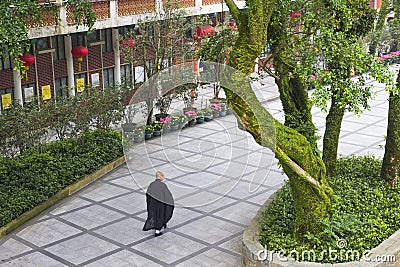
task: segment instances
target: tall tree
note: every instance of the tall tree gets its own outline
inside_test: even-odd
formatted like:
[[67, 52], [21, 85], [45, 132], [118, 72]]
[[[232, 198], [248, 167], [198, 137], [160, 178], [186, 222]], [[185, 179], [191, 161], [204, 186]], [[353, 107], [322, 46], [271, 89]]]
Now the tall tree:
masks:
[[[230, 78], [233, 82], [234, 90], [225, 89], [228, 103], [235, 112], [242, 125], [255, 139], [258, 143], [275, 151], [277, 157], [289, 179], [297, 214], [295, 224], [295, 236], [302, 240], [307, 232], [317, 233], [323, 229], [322, 221], [331, 215], [331, 201], [333, 193], [326, 180], [324, 164], [305, 137], [295, 130], [283, 125], [272, 117], [259, 101], [250, 86], [243, 86], [247, 83], [233, 74]], [[267, 36], [267, 31], [274, 6], [277, 2], [268, 0], [246, 0], [247, 10], [240, 10], [233, 0], [225, 0], [238, 27], [239, 35], [230, 57], [229, 65], [246, 75], [250, 75], [256, 58], [260, 55], [264, 47]], [[271, 125], [275, 127], [276, 140], [271, 140], [272, 130]]]
[[382, 0], [381, 5], [381, 7], [377, 15], [375, 25], [372, 34], [372, 39], [370, 44], [369, 45], [369, 53], [375, 56], [377, 48], [378, 45], [381, 39], [385, 24], [386, 20], [386, 17], [389, 5], [389, 0]]
[[386, 181], [389, 186], [393, 185], [397, 183], [398, 179], [400, 163], [400, 70], [397, 79], [397, 90], [390, 92], [389, 98], [388, 124], [385, 151], [381, 172], [381, 178]]

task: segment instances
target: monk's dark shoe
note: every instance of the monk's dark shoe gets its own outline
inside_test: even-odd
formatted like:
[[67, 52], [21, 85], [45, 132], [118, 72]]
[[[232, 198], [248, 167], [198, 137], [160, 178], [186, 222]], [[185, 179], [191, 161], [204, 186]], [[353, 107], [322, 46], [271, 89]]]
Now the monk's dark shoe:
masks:
[[155, 233], [155, 237], [161, 236], [163, 233], [161, 232], [159, 233]]

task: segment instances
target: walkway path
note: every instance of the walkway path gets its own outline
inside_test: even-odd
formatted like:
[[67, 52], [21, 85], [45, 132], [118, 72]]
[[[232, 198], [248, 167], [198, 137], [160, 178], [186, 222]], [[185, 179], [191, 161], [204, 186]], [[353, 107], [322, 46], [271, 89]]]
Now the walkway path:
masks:
[[[0, 266], [204, 266], [240, 266], [240, 245], [242, 232], [267, 198], [282, 185], [285, 177], [279, 169], [271, 153], [254, 143], [247, 133], [238, 130], [233, 115], [185, 129], [178, 134], [170, 134], [135, 147], [127, 164], [122, 165], [81, 191], [63, 201], [6, 238], [0, 241]], [[388, 103], [383, 86], [376, 84], [377, 97], [371, 101], [372, 109], [359, 117], [346, 113], [342, 129], [339, 151], [342, 155], [371, 153], [379, 156], [383, 156], [383, 149]], [[154, 179], [155, 169], [166, 173], [168, 185], [175, 197], [177, 206], [173, 217], [165, 234], [155, 239], [152, 232], [141, 232], [146, 216], [144, 188]], [[260, 99], [266, 104], [275, 117], [282, 119], [283, 115], [279, 100], [270, 100], [277, 97], [276, 89], [269, 78], [266, 86], [255, 90]], [[314, 108], [314, 120], [322, 135], [325, 115]]]

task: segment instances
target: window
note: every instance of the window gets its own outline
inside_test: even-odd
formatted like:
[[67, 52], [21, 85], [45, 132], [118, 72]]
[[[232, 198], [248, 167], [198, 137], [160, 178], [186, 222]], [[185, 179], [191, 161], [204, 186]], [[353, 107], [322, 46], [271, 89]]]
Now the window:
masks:
[[104, 87], [106, 87], [114, 85], [114, 68], [108, 68], [103, 70], [103, 83]]
[[68, 79], [67, 77], [63, 77], [61, 78], [55, 79], [55, 91], [56, 97], [68, 98]]
[[49, 48], [49, 43], [48, 38], [38, 38], [36, 42], [36, 46], [37, 50], [45, 50]]
[[52, 38], [52, 48], [56, 49], [55, 50], [54, 56], [54, 60], [65, 60], [65, 52], [64, 37], [62, 36], [55, 36], [50, 38]]
[[84, 35], [80, 33], [75, 33], [77, 34], [71, 34], [72, 46], [72, 47], [81, 46], [85, 46], [85, 44]]
[[87, 35], [87, 42], [90, 43], [96, 42], [100, 41], [100, 31], [97, 31], [89, 33]]
[[132, 70], [131, 65], [122, 65], [121, 68], [121, 80], [122, 84], [131, 85], [132, 83]]
[[134, 25], [127, 25], [129, 26], [119, 27], [118, 29], [120, 37], [121, 36], [127, 36], [129, 32], [136, 32], [134, 33], [138, 34], [138, 27], [137, 27]]
[[112, 30], [113, 29], [108, 28], [109, 29], [102, 30], [102, 40], [104, 40], [104, 44], [103, 49], [104, 52], [112, 52], [113, 50]]

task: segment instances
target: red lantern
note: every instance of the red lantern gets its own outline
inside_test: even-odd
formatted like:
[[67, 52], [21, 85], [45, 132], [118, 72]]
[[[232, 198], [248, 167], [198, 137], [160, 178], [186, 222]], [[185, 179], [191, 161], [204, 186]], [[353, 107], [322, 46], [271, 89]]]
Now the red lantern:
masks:
[[127, 38], [125, 39], [120, 41], [120, 44], [122, 48], [134, 48], [135, 44], [135, 39], [133, 38]]
[[83, 60], [83, 56], [84, 58], [87, 54], [88, 56], [88, 48], [87, 48], [83, 46], [79, 46], [72, 48], [71, 53], [75, 58], [76, 56], [79, 64], [79, 71], [81, 71], [81, 63]]
[[201, 38], [205, 37], [206, 36], [211, 36], [215, 34], [215, 30], [213, 26], [209, 25], [202, 27], [197, 27], [196, 32], [197, 36]]
[[[24, 63], [24, 67], [27, 72], [29, 70], [29, 66], [33, 64], [34, 64], [35, 60], [35, 57], [33, 55], [29, 54], [25, 54], [25, 55], [19, 57]], [[26, 71], [26, 80], [28, 80], [28, 74]]]

